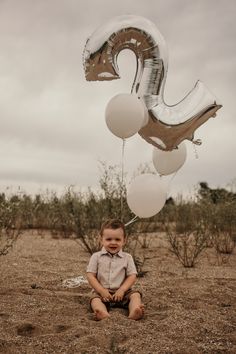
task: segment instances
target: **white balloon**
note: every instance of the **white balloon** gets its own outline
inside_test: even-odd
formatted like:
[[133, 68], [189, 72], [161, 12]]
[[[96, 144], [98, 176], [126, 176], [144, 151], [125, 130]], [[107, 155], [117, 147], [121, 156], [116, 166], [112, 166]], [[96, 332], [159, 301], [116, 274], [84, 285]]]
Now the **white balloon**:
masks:
[[186, 146], [184, 142], [182, 142], [178, 147], [177, 149], [174, 149], [170, 151], [164, 151], [154, 147], [153, 152], [153, 163], [156, 170], [160, 175], [168, 175], [173, 173], [179, 170], [185, 162], [187, 154]]
[[138, 132], [147, 122], [147, 109], [144, 103], [136, 95], [130, 94], [118, 94], [111, 99], [108, 103], [105, 113], [106, 123], [110, 131], [116, 136], [124, 139], [130, 137]]
[[135, 215], [143, 218], [150, 217], [158, 213], [162, 209], [165, 204], [167, 196], [167, 191], [159, 175], [151, 174], [148, 173], [140, 175], [133, 180], [130, 185], [128, 189], [127, 196], [127, 202], [129, 207]]

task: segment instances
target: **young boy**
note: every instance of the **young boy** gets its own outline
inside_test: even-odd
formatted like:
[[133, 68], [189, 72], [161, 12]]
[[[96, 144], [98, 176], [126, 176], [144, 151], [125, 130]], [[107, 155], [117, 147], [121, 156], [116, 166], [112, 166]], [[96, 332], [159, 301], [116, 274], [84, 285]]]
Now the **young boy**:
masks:
[[125, 226], [121, 221], [114, 219], [104, 222], [101, 228], [100, 237], [102, 247], [101, 251], [94, 253], [91, 257], [87, 269], [87, 279], [93, 290], [91, 298], [91, 307], [97, 320], [101, 320], [109, 317], [109, 307], [117, 305], [124, 307], [128, 305], [129, 311], [129, 319], [138, 320], [143, 317], [144, 309], [141, 300], [141, 293], [132, 289], [132, 287], [136, 281], [136, 277], [137, 271], [132, 256], [121, 250], [126, 240]]

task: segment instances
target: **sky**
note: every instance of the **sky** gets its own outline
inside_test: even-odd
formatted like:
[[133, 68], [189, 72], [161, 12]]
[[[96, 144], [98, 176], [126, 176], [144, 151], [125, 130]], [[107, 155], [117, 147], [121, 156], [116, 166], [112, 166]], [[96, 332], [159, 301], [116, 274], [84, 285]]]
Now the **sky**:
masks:
[[[202, 145], [197, 147], [187, 141], [187, 158], [182, 168], [173, 176], [168, 177], [170, 195], [187, 194], [195, 190], [199, 182], [204, 181], [214, 188], [221, 187], [235, 188], [236, 180], [236, 165], [235, 161], [236, 141], [236, 119], [234, 110], [236, 71], [235, 67], [236, 57], [235, 37], [236, 31], [236, 4], [234, 0], [122, 0], [116, 1], [104, 0], [0, 0], [0, 191], [11, 190], [19, 190], [29, 193], [36, 193], [47, 190], [62, 191], [72, 184], [80, 189], [98, 186], [100, 160], [109, 165], [122, 165], [122, 140], [113, 135], [108, 129], [105, 122], [105, 109], [109, 100], [118, 93], [130, 93], [136, 67], [134, 55], [128, 50], [121, 52], [117, 61], [122, 79], [108, 82], [87, 82], [83, 73], [82, 56], [86, 41], [97, 28], [118, 15], [130, 14], [146, 17], [155, 24], [167, 43], [169, 55], [168, 71], [164, 94], [165, 103], [172, 105], [178, 103], [194, 86], [198, 78], [211, 90], [223, 106], [218, 112], [216, 118], [211, 118], [195, 131], [195, 139], [202, 139]], [[127, 140], [125, 145], [124, 166], [128, 181], [141, 164], [152, 164], [152, 147], [137, 134]]]

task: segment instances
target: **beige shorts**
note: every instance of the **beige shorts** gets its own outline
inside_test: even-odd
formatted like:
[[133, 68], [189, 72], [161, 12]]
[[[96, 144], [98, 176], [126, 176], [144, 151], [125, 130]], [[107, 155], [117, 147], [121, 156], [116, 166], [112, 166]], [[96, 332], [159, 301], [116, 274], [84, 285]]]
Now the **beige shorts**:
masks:
[[[106, 302], [102, 301], [102, 297], [94, 290], [92, 292], [90, 296], [90, 308], [91, 306], [91, 301], [95, 298], [100, 298], [101, 300], [106, 306], [108, 310], [112, 307], [115, 307], [128, 308], [128, 305], [130, 300], [130, 296], [135, 293], [139, 293], [141, 296], [142, 298], [142, 293], [139, 289], [133, 288], [132, 288], [127, 291], [126, 291], [122, 300], [123, 301], [115, 302]], [[108, 289], [111, 294], [113, 294], [117, 291], [115, 290]]]

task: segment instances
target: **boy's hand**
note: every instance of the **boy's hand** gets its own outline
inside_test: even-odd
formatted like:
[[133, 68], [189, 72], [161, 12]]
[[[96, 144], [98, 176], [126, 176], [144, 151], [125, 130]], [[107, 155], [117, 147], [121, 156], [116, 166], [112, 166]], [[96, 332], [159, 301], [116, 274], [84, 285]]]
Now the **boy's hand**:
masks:
[[113, 299], [113, 298], [109, 291], [107, 291], [109, 290], [105, 288], [100, 291], [101, 298], [102, 296], [102, 301], [107, 302], [112, 301]]
[[124, 297], [125, 291], [121, 289], [118, 289], [113, 296], [113, 301], [117, 302], [122, 301], [123, 297]]

